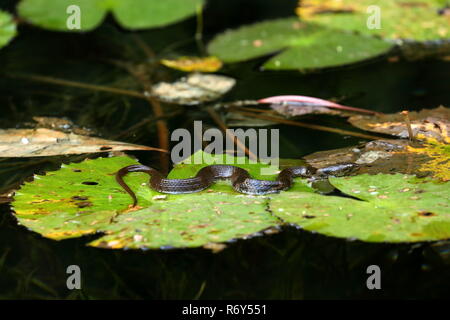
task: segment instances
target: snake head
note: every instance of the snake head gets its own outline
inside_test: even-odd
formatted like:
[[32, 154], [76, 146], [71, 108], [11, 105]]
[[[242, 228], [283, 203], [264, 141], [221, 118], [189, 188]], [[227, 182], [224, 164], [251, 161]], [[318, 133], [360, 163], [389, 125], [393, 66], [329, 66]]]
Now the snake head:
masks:
[[338, 164], [318, 169], [316, 173], [316, 176], [321, 177], [326, 177], [331, 176], [340, 177], [349, 175], [359, 168], [359, 165], [354, 163], [340, 163], [342, 164]]

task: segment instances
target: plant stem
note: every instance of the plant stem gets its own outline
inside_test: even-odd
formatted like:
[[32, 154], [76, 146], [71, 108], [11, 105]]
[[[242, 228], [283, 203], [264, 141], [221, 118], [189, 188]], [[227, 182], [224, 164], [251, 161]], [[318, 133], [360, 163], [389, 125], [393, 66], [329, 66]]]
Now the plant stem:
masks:
[[257, 161], [257, 156], [250, 151], [239, 139], [228, 130], [227, 131], [228, 128], [217, 113], [212, 107], [208, 107], [206, 110], [211, 117], [225, 134], [233, 141], [237, 148], [241, 149], [248, 157], [250, 160]]
[[286, 124], [321, 131], [337, 133], [343, 135], [347, 135], [366, 139], [371, 140], [377, 140], [382, 139], [382, 137], [369, 135], [361, 133], [334, 128], [313, 124], [309, 124], [296, 121], [289, 120], [281, 118], [263, 115], [260, 114], [241, 111], [235, 111], [229, 110], [232, 112], [236, 112], [243, 115], [250, 117], [266, 120], [272, 121], [278, 123]]
[[144, 99], [146, 98], [145, 94], [135, 91], [123, 89], [91, 84], [51, 77], [38, 75], [10, 74], [6, 75], [12, 78], [24, 79], [33, 81], [49, 83], [64, 86], [74, 87], [96, 91], [100, 91], [105, 92], [116, 94], [129, 96]]

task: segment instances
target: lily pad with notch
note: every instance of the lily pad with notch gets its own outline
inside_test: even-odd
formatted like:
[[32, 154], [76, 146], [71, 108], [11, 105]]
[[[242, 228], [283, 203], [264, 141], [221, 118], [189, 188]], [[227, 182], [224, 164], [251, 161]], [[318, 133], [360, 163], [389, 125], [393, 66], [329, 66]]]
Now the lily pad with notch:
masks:
[[[112, 1], [104, 0], [23, 0], [19, 3], [18, 10], [21, 17], [36, 25], [50, 30], [65, 31], [89, 31], [100, 25], [108, 13], [112, 13], [117, 21], [121, 26], [132, 30], [159, 27], [174, 23], [195, 14], [197, 9], [203, 5], [203, 0], [135, 0], [131, 1], [125, 0], [116, 0]], [[79, 14], [80, 22], [80, 29], [69, 30], [67, 26], [69, 16]]]
[[[44, 176], [36, 176], [33, 182], [25, 183], [15, 196], [13, 206], [19, 223], [34, 231], [52, 239], [58, 240], [99, 233], [105, 234], [88, 245], [109, 248], [148, 248], [193, 247], [229, 241], [238, 238], [247, 238], [278, 225], [280, 221], [266, 210], [268, 197], [243, 195], [234, 191], [226, 181], [218, 182], [209, 189], [199, 193], [185, 195], [165, 195], [151, 189], [147, 185], [149, 177], [143, 173], [130, 173], [125, 180], [137, 194], [139, 207], [128, 210], [131, 199], [115, 181], [115, 173], [121, 168], [138, 162], [127, 157], [114, 157], [88, 160], [63, 166], [60, 170], [48, 173]], [[170, 173], [169, 178], [184, 178], [192, 176], [205, 164], [188, 164], [188, 160], [176, 166]], [[247, 169], [255, 177], [261, 177], [260, 169], [268, 165], [248, 163], [238, 165]], [[300, 180], [294, 188], [307, 192], [314, 191]], [[191, 156], [192, 160], [203, 154], [201, 152]], [[227, 158], [229, 162], [237, 159]]]
[[276, 54], [263, 65], [264, 69], [279, 70], [307, 70], [340, 66], [349, 64], [379, 56], [390, 51], [394, 45], [381, 39], [344, 32], [315, 24], [302, 22], [295, 18], [284, 18], [276, 20], [267, 21], [243, 27], [220, 34], [209, 43], [208, 48], [209, 53], [228, 63], [243, 61], [271, 54]]

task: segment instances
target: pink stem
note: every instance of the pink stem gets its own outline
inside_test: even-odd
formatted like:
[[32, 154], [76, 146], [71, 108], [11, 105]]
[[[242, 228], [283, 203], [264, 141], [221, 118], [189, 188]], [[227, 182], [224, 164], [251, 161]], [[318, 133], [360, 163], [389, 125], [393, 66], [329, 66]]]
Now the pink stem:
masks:
[[290, 102], [296, 102], [308, 104], [318, 106], [323, 106], [331, 108], [346, 110], [363, 113], [376, 114], [381, 114], [375, 111], [358, 108], [341, 105], [330, 101], [312, 97], [305, 96], [289, 95], [285, 95], [283, 96], [276, 96], [265, 98], [258, 100], [258, 103], [265, 104], [265, 103], [272, 104], [287, 104]]

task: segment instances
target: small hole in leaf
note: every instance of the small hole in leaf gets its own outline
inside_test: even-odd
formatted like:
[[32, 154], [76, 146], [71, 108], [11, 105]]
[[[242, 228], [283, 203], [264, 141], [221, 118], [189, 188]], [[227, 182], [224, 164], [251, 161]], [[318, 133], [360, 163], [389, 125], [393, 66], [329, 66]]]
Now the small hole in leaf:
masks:
[[76, 172], [82, 172], [82, 170], [78, 169], [74, 169], [71, 171]]
[[88, 200], [88, 197], [84, 196], [74, 196], [70, 199], [77, 200]]
[[87, 185], [98, 185], [98, 182], [89, 181], [85, 181], [83, 182], [82, 183], [82, 184]]
[[87, 201], [83, 202], [76, 203], [76, 204], [78, 208], [82, 208], [89, 207], [93, 205], [91, 202]]
[[418, 213], [420, 214], [418, 215], [426, 217], [435, 216], [436, 214], [432, 212], [423, 211]]

